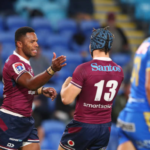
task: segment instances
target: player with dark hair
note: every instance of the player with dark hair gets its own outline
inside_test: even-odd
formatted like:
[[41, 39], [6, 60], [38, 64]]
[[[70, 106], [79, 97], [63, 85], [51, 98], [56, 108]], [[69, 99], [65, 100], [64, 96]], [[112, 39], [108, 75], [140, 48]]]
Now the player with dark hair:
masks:
[[150, 38], [146, 38], [137, 50], [135, 54], [134, 60], [134, 64], [131, 79], [131, 81], [130, 96], [126, 105], [119, 115], [117, 122], [117, 126], [119, 130], [119, 143], [118, 150], [150, 150]]
[[61, 95], [62, 101], [65, 105], [72, 103], [77, 96], [76, 103], [76, 107], [74, 115], [74, 119], [68, 124], [63, 134], [58, 150], [88, 150], [86, 149], [93, 150], [105, 150], [109, 140], [111, 124], [111, 116], [112, 104], [122, 82], [124, 77], [123, 73], [122, 68], [112, 61], [109, 57], [109, 53], [113, 40], [113, 36], [111, 32], [106, 28], [99, 28], [101, 29], [94, 30], [91, 37], [90, 50], [93, 60], [82, 64], [77, 67], [74, 72], [72, 77], [68, 77], [64, 83], [61, 90]]
[[5, 63], [3, 70], [3, 81], [4, 87], [3, 96], [4, 98], [2, 106], [0, 110], [0, 150], [40, 150], [39, 139], [37, 135], [37, 131], [34, 127], [34, 120], [31, 116], [32, 112], [32, 105], [33, 99], [35, 94], [42, 94], [54, 100], [57, 94], [54, 88], [41, 87], [48, 82], [55, 72], [60, 70], [67, 63], [63, 64], [66, 60], [66, 56], [61, 56], [57, 58], [54, 52], [52, 60], [52, 65], [45, 71], [36, 76], [35, 77], [29, 61], [30, 58], [35, 56], [37, 52], [39, 47], [37, 42], [38, 40], [36, 35], [33, 29], [28, 27], [23, 27], [18, 29], [15, 33], [15, 37], [16, 49], [13, 54], [9, 56]]

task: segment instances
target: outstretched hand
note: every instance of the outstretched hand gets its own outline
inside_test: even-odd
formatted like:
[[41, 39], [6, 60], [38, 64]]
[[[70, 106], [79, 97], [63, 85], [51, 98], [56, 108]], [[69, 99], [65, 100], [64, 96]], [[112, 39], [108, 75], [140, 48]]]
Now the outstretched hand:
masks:
[[[66, 66], [68, 64], [64, 63], [66, 61], [66, 56], [63, 56], [63, 55], [58, 57], [58, 58], [56, 58], [56, 53], [53, 53], [52, 64], [51, 66], [52, 68], [55, 72], [61, 70], [62, 67]], [[64, 64], [63, 63], [64, 63]]]
[[56, 98], [57, 94], [56, 90], [54, 88], [48, 87], [44, 87], [43, 90], [43, 95], [47, 97], [49, 97], [53, 100], [52, 101]]

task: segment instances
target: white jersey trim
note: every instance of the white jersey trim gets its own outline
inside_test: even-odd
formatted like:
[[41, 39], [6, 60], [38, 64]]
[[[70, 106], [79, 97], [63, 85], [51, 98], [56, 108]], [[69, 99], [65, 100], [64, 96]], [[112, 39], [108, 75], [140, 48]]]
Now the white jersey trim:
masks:
[[12, 53], [20, 58], [20, 60], [21, 60], [30, 65], [30, 61], [29, 61], [20, 55], [15, 51]]
[[15, 149], [4, 147], [0, 145], [0, 149], [1, 148], [8, 150], [18, 150], [16, 149]]
[[108, 61], [112, 61], [112, 59], [108, 57], [96, 57], [92, 59], [95, 60], [99, 60]]
[[20, 147], [23, 147], [27, 145], [32, 144], [31, 142], [23, 142], [22, 146]]
[[72, 81], [70, 83], [81, 89], [82, 89], [82, 86], [81, 86], [76, 83]]
[[15, 116], [20, 117], [25, 117], [23, 115], [16, 113], [13, 112], [5, 109], [3, 108], [1, 109], [0, 110], [1, 112]]

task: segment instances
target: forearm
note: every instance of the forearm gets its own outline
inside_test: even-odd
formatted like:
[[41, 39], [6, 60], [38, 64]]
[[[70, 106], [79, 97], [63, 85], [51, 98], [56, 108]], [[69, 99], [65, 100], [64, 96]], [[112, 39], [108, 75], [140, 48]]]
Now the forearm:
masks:
[[48, 74], [47, 71], [45, 71], [29, 79], [28, 84], [28, 88], [31, 90], [36, 90], [45, 84], [51, 79], [53, 75]]
[[69, 96], [70, 92], [69, 94], [69, 90], [68, 86], [71, 80], [71, 78], [67, 78], [63, 85], [62, 86], [61, 92], [60, 93], [62, 100], [62, 102], [65, 104], [69, 104], [65, 102], [69, 101], [68, 100]]
[[25, 87], [33, 91], [35, 91], [49, 81], [54, 74], [55, 73], [51, 68], [50, 66], [47, 70], [41, 73], [34, 77], [29, 74], [30, 73], [25, 73], [18, 79], [17, 83], [24, 87]]
[[56, 59], [56, 55], [57, 54], [53, 53], [52, 65], [45, 71], [41, 73], [34, 77], [29, 73], [27, 72], [23, 73], [16, 82], [20, 85], [33, 91], [37, 90], [39, 88], [49, 81], [56, 71], [62, 70], [60, 69], [65, 66], [66, 66], [66, 63], [64, 63], [66, 60], [66, 56], [60, 56], [57, 58]]
[[72, 98], [70, 91], [69, 93], [69, 88], [64, 86], [65, 87], [62, 87], [60, 94], [61, 95], [61, 99], [63, 103], [63, 104], [67, 105], [71, 103], [70, 101], [73, 101], [71, 100]]
[[60, 93], [62, 98], [66, 97], [66, 91], [67, 93], [66, 89], [68, 85], [65, 81], [63, 85], [62, 84], [61, 92]]

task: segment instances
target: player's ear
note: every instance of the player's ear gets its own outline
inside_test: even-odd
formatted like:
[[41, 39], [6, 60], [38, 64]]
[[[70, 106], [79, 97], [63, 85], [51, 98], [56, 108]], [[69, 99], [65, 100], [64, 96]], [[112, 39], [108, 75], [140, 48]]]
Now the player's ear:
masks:
[[20, 48], [22, 48], [22, 42], [20, 41], [16, 41], [16, 46]]

